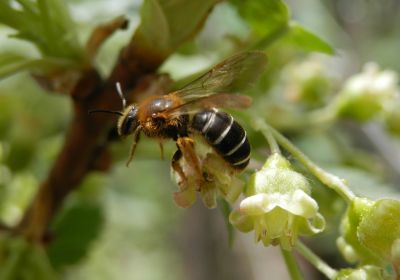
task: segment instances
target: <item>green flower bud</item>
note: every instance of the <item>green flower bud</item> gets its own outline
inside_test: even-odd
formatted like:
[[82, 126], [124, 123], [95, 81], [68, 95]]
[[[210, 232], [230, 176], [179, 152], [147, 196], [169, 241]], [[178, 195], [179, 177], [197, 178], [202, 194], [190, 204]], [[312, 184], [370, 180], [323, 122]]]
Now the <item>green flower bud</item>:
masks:
[[375, 202], [364, 198], [356, 198], [347, 211], [341, 225], [342, 236], [338, 238], [337, 243], [340, 250], [346, 259], [351, 262], [359, 261], [364, 264], [369, 264], [382, 265], [395, 262], [398, 242], [400, 238], [400, 201], [387, 199], [382, 199]]
[[358, 238], [363, 245], [380, 256], [380, 257], [388, 262], [392, 262], [392, 250], [396, 251], [395, 247], [398, 246], [398, 240], [400, 240], [400, 201], [389, 199], [382, 199], [375, 202], [369, 211], [362, 218], [357, 230]]
[[388, 110], [385, 110], [384, 115], [384, 122], [387, 130], [394, 135], [399, 136], [400, 136], [400, 102], [396, 102], [392, 104]]
[[393, 242], [391, 250], [391, 258], [393, 266], [396, 270], [397, 274], [400, 275], [400, 239], [397, 239]]
[[379, 69], [378, 65], [373, 63], [369, 63], [364, 66], [363, 72], [350, 77], [346, 82], [338, 97], [337, 111], [340, 116], [354, 119], [361, 122], [367, 121], [374, 117], [381, 112], [385, 105], [390, 103], [396, 95], [398, 91], [398, 85], [397, 87], [398, 77], [395, 72], [387, 70], [383, 71]]
[[265, 246], [279, 244], [285, 249], [290, 250], [295, 243], [299, 234], [304, 235], [316, 234], [320, 232], [324, 229], [325, 223], [324, 218], [318, 212], [318, 206], [315, 200], [309, 195], [311, 188], [306, 178], [299, 173], [291, 170], [290, 163], [279, 154], [273, 154], [267, 161], [261, 170], [252, 175], [247, 186], [246, 198], [240, 204], [239, 209], [233, 211], [230, 216], [230, 222], [240, 230], [246, 232], [254, 230], [256, 242], [262, 241]]
[[283, 77], [286, 79], [284, 92], [288, 99], [297, 102], [301, 102], [311, 107], [314, 107], [322, 105], [327, 95], [331, 90], [332, 87], [331, 82], [331, 78], [328, 74], [322, 60], [321, 56], [313, 55], [308, 59], [300, 63], [290, 65], [284, 70]]
[[387, 280], [392, 279], [385, 272], [382, 268], [370, 265], [367, 265], [362, 267], [354, 269], [344, 269], [340, 270], [334, 279], [337, 280]]
[[372, 264], [381, 265], [382, 263], [377, 255], [361, 244], [358, 238], [357, 231], [358, 227], [363, 216], [369, 211], [373, 204], [373, 201], [365, 198], [355, 198], [353, 202], [349, 207], [346, 212], [344, 217], [342, 220], [340, 229], [341, 235], [337, 240], [337, 245], [339, 250], [347, 261], [351, 263], [359, 262]]

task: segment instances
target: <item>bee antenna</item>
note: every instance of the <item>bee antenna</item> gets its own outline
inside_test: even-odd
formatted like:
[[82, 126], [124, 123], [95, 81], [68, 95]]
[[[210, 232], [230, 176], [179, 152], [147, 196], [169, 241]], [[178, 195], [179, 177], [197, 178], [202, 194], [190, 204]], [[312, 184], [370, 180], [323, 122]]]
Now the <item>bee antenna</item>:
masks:
[[116, 82], [116, 86], [117, 92], [120, 97], [122, 101], [122, 104], [124, 110], [126, 107], [126, 100], [122, 91], [121, 86], [119, 82]]
[[114, 114], [122, 116], [124, 114], [118, 111], [107, 110], [99, 109], [94, 109], [96, 110], [91, 110], [88, 112], [89, 114], [96, 113], [105, 113]]

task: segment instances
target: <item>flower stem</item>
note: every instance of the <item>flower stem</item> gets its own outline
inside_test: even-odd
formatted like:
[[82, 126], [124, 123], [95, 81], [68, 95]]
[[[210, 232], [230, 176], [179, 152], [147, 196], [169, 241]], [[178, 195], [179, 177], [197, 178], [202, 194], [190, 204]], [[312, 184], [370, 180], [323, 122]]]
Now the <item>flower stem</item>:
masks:
[[304, 244], [299, 240], [298, 241], [297, 239], [296, 248], [301, 255], [306, 259], [316, 268], [328, 278], [333, 279], [337, 273], [337, 271], [336, 270], [332, 268], [321, 259]]
[[312, 126], [317, 126], [328, 125], [332, 123], [336, 120], [337, 116], [337, 101], [332, 101], [328, 106], [318, 109], [317, 109], [306, 114], [306, 123], [307, 123]]
[[262, 129], [263, 128], [259, 126], [263, 124], [259, 121], [254, 122], [254, 126], [255, 128], [260, 130], [266, 139], [270, 148], [271, 152], [272, 153], [281, 154], [281, 152], [278, 144], [274, 137], [269, 129], [268, 130]]
[[292, 280], [304, 280], [304, 279], [299, 268], [297, 263], [292, 253], [292, 252], [286, 250], [281, 247], [281, 252], [286, 264], [289, 273]]
[[311, 173], [319, 179], [322, 183], [331, 188], [339, 194], [346, 202], [350, 204], [355, 197], [355, 196], [344, 181], [338, 177], [324, 170], [318, 166], [313, 162], [302, 152], [285, 137], [276, 130], [267, 124], [263, 120], [259, 120], [257, 123], [257, 128], [261, 130], [265, 134], [268, 130], [277, 142], [289, 152], [300, 162], [306, 167], [308, 168]]

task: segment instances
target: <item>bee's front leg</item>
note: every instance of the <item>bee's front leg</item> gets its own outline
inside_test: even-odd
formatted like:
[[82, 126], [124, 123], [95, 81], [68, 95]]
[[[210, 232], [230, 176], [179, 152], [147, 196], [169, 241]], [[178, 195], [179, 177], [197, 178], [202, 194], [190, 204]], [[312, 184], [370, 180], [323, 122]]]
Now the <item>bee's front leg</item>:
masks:
[[140, 126], [134, 131], [133, 138], [134, 139], [133, 141], [130, 152], [129, 157], [126, 163], [127, 168], [128, 167], [133, 158], [137, 145], [140, 139], [140, 133], [142, 128]]
[[163, 144], [161, 140], [159, 140], [160, 155], [160, 159], [163, 160], [164, 160], [164, 151]]

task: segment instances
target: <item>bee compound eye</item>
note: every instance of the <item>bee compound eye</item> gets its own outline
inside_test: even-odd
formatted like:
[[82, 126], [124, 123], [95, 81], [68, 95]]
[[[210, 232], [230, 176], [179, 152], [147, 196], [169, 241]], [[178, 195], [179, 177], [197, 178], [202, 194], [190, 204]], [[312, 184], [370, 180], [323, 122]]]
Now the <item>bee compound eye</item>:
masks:
[[120, 132], [121, 136], [125, 136], [131, 134], [136, 130], [139, 125], [139, 123], [135, 115], [128, 114], [123, 121], [121, 125]]

